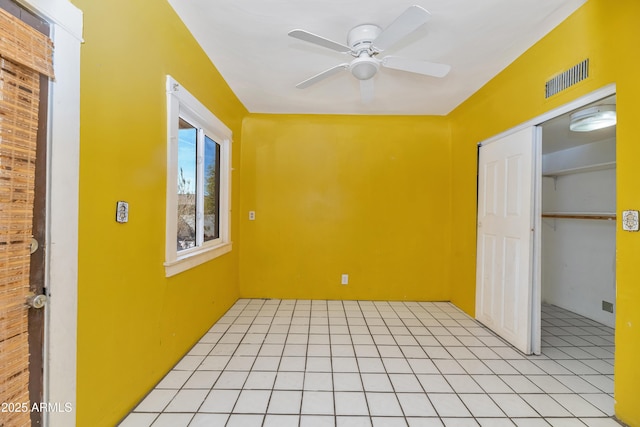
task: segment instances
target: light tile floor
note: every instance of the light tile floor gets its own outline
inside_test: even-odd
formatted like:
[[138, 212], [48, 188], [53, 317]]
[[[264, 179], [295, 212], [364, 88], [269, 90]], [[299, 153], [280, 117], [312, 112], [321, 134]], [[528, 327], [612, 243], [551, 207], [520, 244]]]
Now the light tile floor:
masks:
[[613, 329], [554, 306], [543, 306], [543, 351], [541, 356], [524, 356], [450, 303], [410, 302], [332, 301], [243, 299], [236, 303], [146, 397], [119, 426], [124, 427], [329, 427], [499, 427], [580, 426], [599, 427], [620, 426], [613, 418]]

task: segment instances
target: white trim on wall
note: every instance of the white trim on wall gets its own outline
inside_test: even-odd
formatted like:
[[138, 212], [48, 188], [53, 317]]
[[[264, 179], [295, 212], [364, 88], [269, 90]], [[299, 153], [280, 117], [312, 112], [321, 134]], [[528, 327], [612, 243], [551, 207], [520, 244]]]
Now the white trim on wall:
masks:
[[77, 323], [79, 171], [80, 121], [80, 47], [82, 40], [83, 19], [82, 12], [67, 0], [18, 0], [25, 7], [51, 23], [51, 37], [55, 46], [53, 59], [55, 78], [50, 84], [48, 132], [47, 197], [46, 215], [47, 223], [45, 282], [49, 295], [49, 301], [46, 307], [44, 363], [44, 401], [60, 405], [71, 404], [72, 411], [44, 412], [44, 426], [65, 427], [76, 425], [76, 377]]
[[24, 7], [32, 11], [39, 16], [47, 20], [52, 26], [63, 30], [81, 42], [83, 41], [82, 35], [83, 29], [82, 11], [67, 0], [18, 0]]

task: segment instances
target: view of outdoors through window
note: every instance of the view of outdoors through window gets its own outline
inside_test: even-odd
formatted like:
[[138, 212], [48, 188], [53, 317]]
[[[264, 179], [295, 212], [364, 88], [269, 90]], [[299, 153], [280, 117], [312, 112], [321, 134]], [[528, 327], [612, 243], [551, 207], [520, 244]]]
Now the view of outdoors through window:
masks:
[[220, 145], [205, 135], [204, 148], [204, 216], [203, 233], [204, 241], [212, 240], [219, 237], [219, 223], [218, 219], [219, 201], [220, 175], [218, 171], [220, 170]]
[[[199, 136], [198, 129], [180, 117], [179, 122], [178, 147], [178, 183], [177, 190], [178, 194], [177, 217], [177, 250], [179, 251], [198, 246], [205, 242], [218, 238], [220, 229], [219, 225], [220, 171], [220, 145], [210, 138], [202, 133], [204, 137]], [[198, 162], [198, 151], [202, 152], [203, 161]], [[201, 179], [203, 185], [199, 185]]]
[[179, 119], [178, 165], [178, 203], [177, 207], [178, 211], [177, 224], [177, 247], [178, 251], [190, 248], [196, 246], [196, 169], [197, 153], [196, 149], [197, 141], [197, 129], [183, 119]]

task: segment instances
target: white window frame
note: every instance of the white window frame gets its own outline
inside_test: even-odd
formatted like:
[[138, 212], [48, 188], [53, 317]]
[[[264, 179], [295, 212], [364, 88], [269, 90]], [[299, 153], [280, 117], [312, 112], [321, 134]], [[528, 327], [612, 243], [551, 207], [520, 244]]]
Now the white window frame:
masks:
[[[166, 230], [165, 276], [169, 277], [187, 270], [231, 251], [232, 245], [230, 232], [231, 154], [232, 134], [231, 130], [171, 76], [167, 76], [166, 82], [167, 98], [167, 163]], [[202, 129], [204, 133], [220, 145], [220, 178], [219, 237], [213, 240], [205, 242], [198, 241], [196, 247], [179, 251], [176, 246], [177, 226], [178, 139], [179, 123], [179, 118], [183, 118], [198, 129]], [[197, 163], [204, 162], [201, 149], [197, 155]], [[202, 180], [199, 180], [197, 191], [203, 192]], [[197, 215], [201, 214], [200, 208]]]

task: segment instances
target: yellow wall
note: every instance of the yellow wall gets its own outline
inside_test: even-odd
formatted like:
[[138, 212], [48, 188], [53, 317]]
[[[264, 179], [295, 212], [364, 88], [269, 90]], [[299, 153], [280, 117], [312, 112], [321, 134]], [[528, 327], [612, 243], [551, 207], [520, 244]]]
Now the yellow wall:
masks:
[[[241, 293], [243, 297], [420, 300], [447, 300], [449, 296], [450, 197], [449, 127], [444, 117], [379, 117], [250, 115], [243, 124], [241, 227]], [[349, 285], [341, 286], [339, 276], [349, 273]], [[248, 210], [256, 210], [256, 221], [248, 221]]]
[[[78, 355], [77, 426], [85, 427], [113, 426], [136, 404], [208, 328], [238, 298], [237, 250], [202, 266], [168, 279], [164, 275], [166, 156], [166, 110], [165, 77], [169, 73], [206, 105], [235, 132], [233, 167], [239, 170], [241, 120], [247, 113], [166, 1], [154, 2], [152, 8], [146, 1], [114, 0], [107, 1], [73, 0], [84, 13], [85, 40], [81, 53], [81, 126]], [[130, 221], [126, 224], [115, 223], [115, 205], [118, 200], [129, 201]], [[238, 182], [236, 178], [233, 190], [234, 207], [238, 205]], [[232, 236], [238, 236], [237, 218], [233, 218]]]
[[[439, 300], [448, 299], [473, 314], [475, 286], [476, 143], [614, 81], [618, 91], [618, 210], [640, 207], [640, 192], [635, 190], [640, 170], [635, 164], [640, 152], [634, 125], [640, 110], [640, 86], [637, 82], [640, 3], [634, 0], [589, 0], [586, 5], [447, 117], [367, 117], [248, 115], [166, 2], [124, 1], [73, 0], [84, 12], [86, 42], [82, 48], [82, 87], [78, 372], [78, 426], [111, 426], [137, 402], [189, 347], [239, 297]], [[196, 95], [234, 131], [233, 219], [234, 251], [206, 265], [165, 280], [163, 267], [166, 140], [164, 78], [169, 73]], [[636, 405], [640, 375], [637, 357], [640, 352], [640, 288], [636, 283], [640, 273], [640, 234], [618, 232], [616, 360], [616, 408], [618, 416], [631, 425], [640, 425], [640, 406]], [[591, 62], [591, 78], [548, 100], [543, 100], [544, 81], [589, 56]], [[121, 226], [114, 221], [116, 200], [130, 202], [130, 223]], [[350, 285], [340, 286], [341, 273], [350, 274]], [[248, 210], [256, 210], [256, 221], [248, 221]]]
[[[637, 118], [640, 114], [640, 84], [638, 80], [640, 35], [637, 19], [640, 15], [640, 2], [633, 0], [612, 1], [604, 0], [589, 0], [584, 6], [458, 108], [451, 114], [453, 166], [452, 194], [453, 220], [456, 225], [452, 235], [453, 246], [451, 298], [453, 303], [473, 314], [475, 298], [475, 220], [477, 143], [610, 83], [616, 83], [618, 120], [617, 133], [617, 210], [640, 209], [640, 192], [636, 189], [640, 178]], [[617, 235], [617, 299], [615, 383], [616, 415], [631, 425], [640, 425], [640, 406], [637, 401], [640, 390], [640, 365], [637, 358], [640, 353], [640, 287], [638, 283], [640, 275], [640, 233], [621, 232], [619, 225]], [[544, 82], [558, 73], [564, 71], [585, 58], [590, 58], [591, 75], [588, 79], [548, 100], [544, 100]]]

